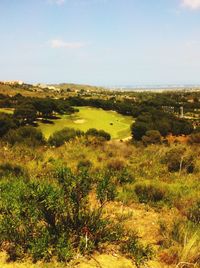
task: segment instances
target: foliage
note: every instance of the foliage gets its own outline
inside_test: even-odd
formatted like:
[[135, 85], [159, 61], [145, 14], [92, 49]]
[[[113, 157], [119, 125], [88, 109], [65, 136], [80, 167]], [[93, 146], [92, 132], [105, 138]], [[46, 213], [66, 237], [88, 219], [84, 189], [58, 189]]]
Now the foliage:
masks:
[[187, 141], [191, 144], [199, 144], [200, 142], [200, 132], [196, 132], [198, 133], [194, 133], [189, 136], [189, 140]]
[[143, 203], [156, 202], [162, 201], [165, 197], [166, 195], [166, 191], [165, 189], [160, 187], [157, 185], [141, 183], [137, 183], [135, 186], [135, 192], [138, 197], [139, 201]]
[[31, 124], [36, 120], [37, 116], [37, 111], [33, 105], [27, 104], [25, 105], [16, 107], [15, 111], [14, 109], [14, 113], [13, 117], [17, 119], [20, 123], [22, 125], [26, 124]]
[[115, 158], [111, 160], [110, 160], [107, 165], [107, 168], [110, 170], [115, 171], [119, 171], [125, 169], [125, 162], [121, 159]]
[[[1, 216], [0, 221], [0, 246], [2, 249], [7, 242], [7, 251], [11, 260], [19, 259], [28, 254], [36, 261], [42, 259], [49, 261], [53, 256], [57, 256], [59, 261], [66, 261], [72, 258], [75, 251], [88, 252], [93, 251], [100, 243], [108, 241], [115, 241], [121, 238], [122, 230], [114, 224], [102, 217], [102, 209], [95, 209], [91, 210], [88, 205], [88, 196], [92, 186], [92, 181], [86, 169], [81, 169], [74, 173], [68, 168], [64, 167], [58, 167], [56, 173], [57, 183], [26, 181], [22, 179], [8, 181], [4, 180], [0, 183], [2, 198], [0, 205]], [[86, 234], [88, 238], [88, 243], [84, 244]]]
[[12, 176], [19, 177], [25, 175], [25, 172], [23, 168], [19, 165], [12, 164], [7, 162], [8, 163], [0, 164], [0, 177], [5, 177], [9, 175], [14, 175]]
[[165, 156], [162, 160], [163, 163], [167, 164], [167, 165], [169, 172], [179, 172], [183, 169], [184, 169], [189, 173], [193, 173], [195, 166], [195, 161], [194, 154], [187, 151], [186, 148], [182, 147], [176, 147], [178, 148], [173, 148], [168, 151]]
[[77, 137], [84, 135], [84, 132], [70, 128], [65, 128], [62, 130], [54, 132], [54, 134], [49, 138], [48, 143], [52, 146], [54, 146], [58, 147], [64, 144], [64, 143], [69, 141]]
[[162, 247], [166, 249], [160, 252], [160, 259], [169, 265], [173, 264], [177, 264], [177, 266], [182, 263], [187, 263], [191, 266], [198, 267], [200, 263], [200, 254], [199, 250], [200, 244], [199, 228], [198, 225], [195, 226], [184, 220], [178, 217], [172, 221], [172, 225], [170, 226], [163, 223], [161, 225], [161, 232], [164, 239]]
[[200, 224], [200, 200], [197, 200], [197, 201], [189, 210], [187, 214], [188, 214], [187, 217], [188, 215], [188, 219], [197, 224]]
[[142, 138], [142, 141], [144, 145], [155, 144], [160, 144], [161, 142], [161, 135], [159, 131], [155, 130], [149, 130], [149, 132], [148, 130]]
[[128, 168], [125, 167], [122, 169], [116, 174], [117, 180], [121, 185], [129, 183], [134, 183], [135, 181], [135, 179], [133, 175]]
[[8, 133], [4, 136], [4, 140], [12, 145], [16, 144], [17, 143], [21, 143], [25, 144], [29, 146], [37, 146], [45, 144], [45, 141], [43, 135], [41, 131], [33, 127], [29, 126], [24, 126], [17, 129], [8, 131]]
[[154, 130], [155, 130], [159, 131], [161, 135], [165, 137], [167, 134], [171, 133], [174, 135], [188, 135], [192, 133], [193, 129], [192, 123], [187, 121], [184, 119], [180, 119], [175, 117], [175, 115], [170, 114], [153, 109], [149, 109], [148, 112], [143, 113], [137, 117], [136, 121], [135, 122], [131, 127], [132, 133], [133, 138], [136, 140], [141, 140], [147, 131]]
[[92, 129], [88, 129], [85, 134], [87, 135], [85, 136], [93, 136], [105, 139], [105, 140], [109, 140], [111, 139], [111, 135], [103, 130], [98, 130], [94, 128], [90, 128]]
[[96, 192], [98, 200], [100, 200], [100, 203], [103, 204], [108, 201], [113, 200], [115, 199], [117, 192], [116, 193], [116, 188], [115, 179], [112, 172], [107, 171], [103, 171], [105, 172], [99, 174], [100, 176], [97, 186], [97, 188]]
[[78, 170], [79, 169], [83, 168], [90, 169], [92, 166], [92, 162], [89, 160], [80, 160], [77, 165]]
[[152, 249], [149, 245], [145, 246], [140, 243], [138, 238], [136, 234], [132, 234], [129, 238], [124, 244], [121, 248], [122, 252], [130, 255], [133, 257], [138, 268], [142, 266], [139, 266], [151, 258], [153, 253]]
[[15, 129], [17, 126], [17, 122], [13, 120], [11, 115], [0, 113], [0, 138], [4, 136], [10, 129]]

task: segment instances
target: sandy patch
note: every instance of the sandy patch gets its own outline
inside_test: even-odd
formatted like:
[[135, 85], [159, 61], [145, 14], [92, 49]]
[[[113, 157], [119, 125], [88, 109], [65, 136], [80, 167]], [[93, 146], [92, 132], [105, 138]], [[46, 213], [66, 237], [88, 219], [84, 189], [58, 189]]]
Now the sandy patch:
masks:
[[76, 124], [81, 124], [85, 123], [85, 120], [83, 119], [78, 119], [73, 122]]

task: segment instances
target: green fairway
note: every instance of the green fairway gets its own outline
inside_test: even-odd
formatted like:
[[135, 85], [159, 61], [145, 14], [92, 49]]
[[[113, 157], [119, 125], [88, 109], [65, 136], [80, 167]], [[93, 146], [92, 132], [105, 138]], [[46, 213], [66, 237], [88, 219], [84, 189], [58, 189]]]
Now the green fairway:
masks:
[[10, 108], [0, 108], [0, 113], [4, 113], [11, 114], [13, 113], [14, 109]]
[[121, 139], [129, 137], [131, 134], [130, 130], [130, 126], [134, 119], [130, 116], [124, 116], [113, 111], [105, 111], [101, 109], [94, 108], [88, 107], [77, 107], [79, 110], [79, 112], [71, 115], [63, 115], [59, 117], [61, 119], [53, 120], [54, 124], [49, 124], [39, 123], [39, 129], [41, 129], [46, 138], [47, 138], [56, 131], [61, 130], [66, 127], [68, 127], [83, 130], [81, 131], [86, 131], [90, 128], [95, 128], [99, 130], [102, 129], [107, 132], [110, 133], [113, 139]]

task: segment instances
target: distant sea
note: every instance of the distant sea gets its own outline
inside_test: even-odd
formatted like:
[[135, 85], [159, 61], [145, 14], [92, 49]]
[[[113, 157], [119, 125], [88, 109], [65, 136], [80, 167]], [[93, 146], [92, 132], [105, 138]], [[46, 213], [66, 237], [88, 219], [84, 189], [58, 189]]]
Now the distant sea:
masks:
[[127, 85], [111, 86], [107, 86], [105, 87], [111, 90], [124, 91], [157, 91], [182, 90], [186, 90], [199, 89], [200, 91], [200, 84], [182, 84], [170, 85], [160, 84], [155, 85], [151, 84], [153, 85]]

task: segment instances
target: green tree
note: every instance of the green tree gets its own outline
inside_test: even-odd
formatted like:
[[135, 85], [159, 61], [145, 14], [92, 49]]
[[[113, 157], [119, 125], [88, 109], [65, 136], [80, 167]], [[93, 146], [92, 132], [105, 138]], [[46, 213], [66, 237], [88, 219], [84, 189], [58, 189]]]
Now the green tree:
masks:
[[94, 128], [90, 128], [92, 129], [88, 129], [86, 132], [86, 136], [93, 136], [105, 139], [105, 140], [109, 140], [111, 139], [111, 135], [103, 130], [98, 130]]
[[156, 130], [149, 130], [149, 132], [148, 130], [142, 138], [142, 140], [145, 145], [154, 144], [160, 144], [161, 142], [162, 137], [161, 136], [160, 132]]
[[0, 137], [2, 137], [11, 129], [13, 129], [17, 127], [17, 122], [12, 119], [12, 116], [6, 114], [0, 113]]
[[31, 124], [36, 120], [37, 116], [37, 112], [34, 106], [26, 104], [26, 105], [19, 106], [15, 109], [14, 114], [14, 118], [16, 118], [22, 125], [25, 124]]
[[58, 147], [64, 144], [64, 143], [69, 141], [77, 137], [84, 135], [84, 132], [80, 131], [81, 130], [76, 130], [72, 128], [64, 128], [63, 130], [57, 131], [53, 133], [54, 134], [50, 136], [48, 141], [51, 146], [55, 146]]

